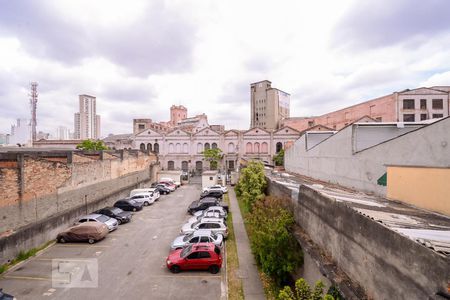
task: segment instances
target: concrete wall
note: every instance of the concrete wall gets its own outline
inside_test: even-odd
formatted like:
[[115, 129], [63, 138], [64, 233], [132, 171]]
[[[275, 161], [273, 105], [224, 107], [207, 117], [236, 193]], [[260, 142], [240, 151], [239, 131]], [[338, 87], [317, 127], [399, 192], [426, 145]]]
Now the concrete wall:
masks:
[[286, 170], [321, 180], [326, 181], [362, 191], [374, 193], [382, 196], [386, 196], [386, 187], [377, 184], [377, 180], [387, 171], [386, 165], [407, 165], [434, 167], [446, 167], [450, 165], [450, 118], [446, 118], [424, 127], [356, 153], [354, 148], [355, 140], [354, 131], [357, 125], [350, 126], [340, 131], [333, 136], [325, 140], [310, 150], [306, 150], [304, 135], [295, 142], [294, 146], [285, 151], [285, 166]]
[[[297, 196], [276, 182], [270, 182], [269, 187], [269, 194], [287, 195], [292, 194], [291, 198], [284, 198], [293, 209], [296, 222], [307, 234], [312, 241], [321, 248], [325, 255], [333, 260], [340, 269], [353, 280], [363, 287], [368, 298], [377, 299], [437, 299], [435, 293], [439, 291], [446, 291], [450, 273], [450, 260], [419, 244], [407, 238], [360, 214], [343, 203], [335, 201], [322, 195], [318, 192], [309, 187], [301, 186]], [[360, 299], [360, 296], [343, 295], [348, 299]]]
[[387, 166], [387, 197], [391, 199], [396, 199], [425, 209], [435, 211], [450, 216], [450, 185], [450, 168], [434, 168], [414, 167], [392, 166]]

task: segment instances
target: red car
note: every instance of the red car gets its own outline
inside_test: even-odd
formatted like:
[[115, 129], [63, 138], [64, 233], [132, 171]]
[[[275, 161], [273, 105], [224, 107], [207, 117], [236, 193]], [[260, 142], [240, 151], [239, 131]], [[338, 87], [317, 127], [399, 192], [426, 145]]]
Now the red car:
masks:
[[177, 187], [176, 185], [169, 182], [162, 181], [158, 183], [163, 184], [167, 187], [172, 191], [175, 191]]
[[200, 243], [196, 244], [192, 244], [182, 249], [175, 250], [170, 253], [166, 261], [166, 264], [169, 270], [174, 273], [178, 273], [182, 270], [209, 270], [213, 274], [218, 273], [222, 265], [222, 257], [220, 248], [212, 243]]

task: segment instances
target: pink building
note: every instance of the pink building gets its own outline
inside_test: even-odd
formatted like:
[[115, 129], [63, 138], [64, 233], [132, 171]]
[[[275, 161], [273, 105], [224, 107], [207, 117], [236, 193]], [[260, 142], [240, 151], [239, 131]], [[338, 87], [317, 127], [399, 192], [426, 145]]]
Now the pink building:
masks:
[[449, 109], [449, 98], [450, 86], [439, 86], [441, 87], [421, 88], [397, 92], [358, 104], [316, 117], [297, 117], [284, 119], [281, 125], [291, 127], [297, 130], [302, 131], [317, 125], [323, 125], [338, 130], [364, 117], [369, 117], [380, 122], [415, 122], [430, 119], [446, 117], [450, 114]]

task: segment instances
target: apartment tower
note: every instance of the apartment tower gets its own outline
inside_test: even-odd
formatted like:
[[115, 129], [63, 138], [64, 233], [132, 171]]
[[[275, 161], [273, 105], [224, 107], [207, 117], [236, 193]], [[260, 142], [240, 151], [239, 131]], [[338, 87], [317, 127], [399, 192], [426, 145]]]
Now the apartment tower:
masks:
[[79, 95], [79, 112], [75, 113], [74, 120], [74, 139], [100, 139], [100, 116], [96, 114], [96, 98], [92, 96], [88, 95]]
[[271, 130], [280, 129], [281, 121], [289, 117], [290, 113], [290, 94], [282, 91], [276, 88], [271, 88], [271, 82], [267, 80], [262, 81], [251, 84], [251, 128], [258, 127]]

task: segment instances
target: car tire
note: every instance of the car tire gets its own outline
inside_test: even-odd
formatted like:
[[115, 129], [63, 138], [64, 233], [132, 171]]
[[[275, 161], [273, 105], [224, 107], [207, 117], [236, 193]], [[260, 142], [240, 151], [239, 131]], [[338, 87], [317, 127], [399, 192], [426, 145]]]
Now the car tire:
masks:
[[91, 238], [91, 239], [88, 240], [89, 245], [90, 244], [94, 244], [95, 242], [95, 240]]
[[117, 219], [118, 225], [121, 225], [122, 223], [123, 222], [119, 219]]
[[149, 202], [145, 201], [144, 204], [144, 206], [148, 206], [149, 204]]
[[179, 273], [181, 270], [179, 266], [177, 265], [175, 265], [171, 267], [170, 270], [172, 273]]
[[58, 241], [60, 243], [66, 243], [66, 240], [62, 237], [60, 237]]
[[216, 265], [211, 265], [209, 268], [210, 273], [215, 274], [217, 274], [219, 271], [220, 270], [218, 266]]
[[134, 207], [132, 211], [135, 212], [138, 210], [135, 208]]

